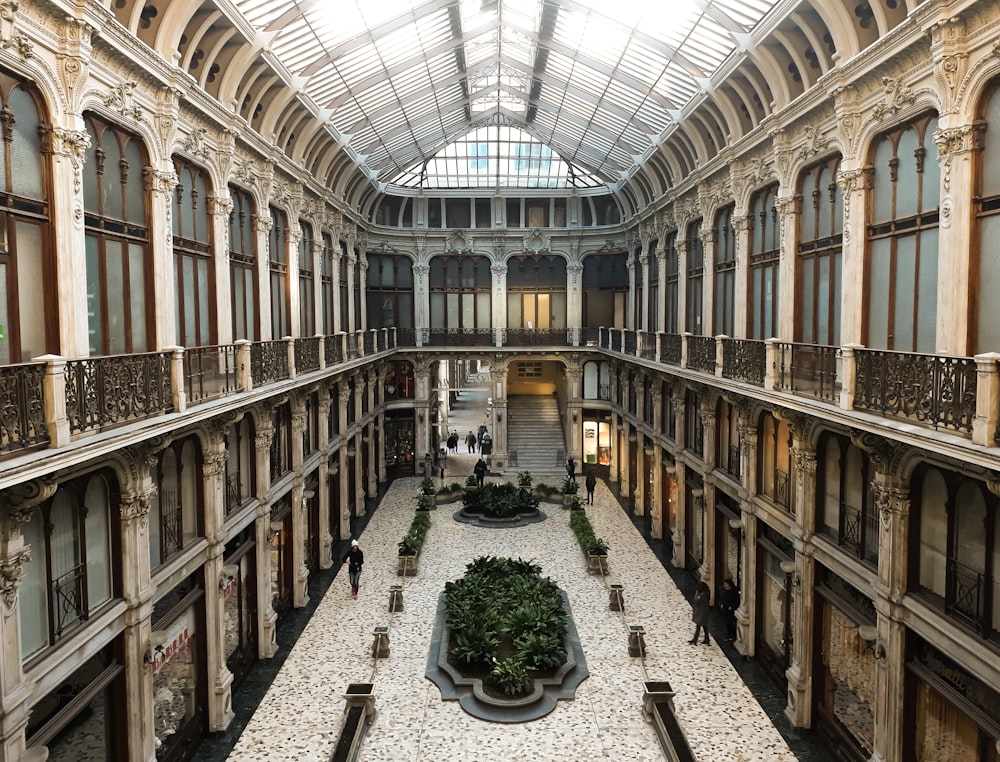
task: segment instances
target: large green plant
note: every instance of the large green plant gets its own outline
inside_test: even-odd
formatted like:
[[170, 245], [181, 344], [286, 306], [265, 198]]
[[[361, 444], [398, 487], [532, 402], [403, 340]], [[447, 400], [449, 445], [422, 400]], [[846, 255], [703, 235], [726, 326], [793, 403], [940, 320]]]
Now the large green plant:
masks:
[[539, 501], [537, 497], [526, 491], [517, 488], [509, 482], [497, 484], [486, 484], [480, 489], [466, 491], [462, 499], [465, 512], [479, 514], [491, 518], [510, 518], [522, 513], [529, 513], [537, 509]]
[[425, 540], [427, 531], [430, 525], [430, 517], [428, 512], [416, 512], [407, 533], [403, 537], [398, 544], [398, 554], [405, 556], [414, 556], [418, 555]]
[[584, 509], [570, 511], [570, 526], [582, 550], [586, 553], [591, 554], [606, 555], [609, 547], [603, 539], [596, 537], [592, 526]]
[[557, 668], [566, 661], [565, 637], [567, 630], [565, 609], [559, 589], [551, 579], [541, 576], [541, 568], [532, 561], [499, 557], [483, 556], [468, 563], [465, 577], [445, 585], [445, 613], [450, 633], [449, 652], [455, 660], [471, 667], [488, 668], [494, 687], [507, 695], [519, 695], [531, 689], [528, 673], [532, 670], [549, 670]]

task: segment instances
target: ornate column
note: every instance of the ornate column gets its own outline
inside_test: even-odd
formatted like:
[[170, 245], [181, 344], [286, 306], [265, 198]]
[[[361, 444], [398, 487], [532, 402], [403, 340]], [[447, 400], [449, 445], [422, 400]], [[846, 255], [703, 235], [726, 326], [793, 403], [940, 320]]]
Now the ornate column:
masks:
[[[342, 297], [340, 285], [340, 276], [343, 257], [339, 237], [334, 235], [334, 247], [330, 263], [330, 273], [333, 295], [333, 334], [343, 333], [346, 329], [342, 324], [342, 308], [341, 303]], [[414, 274], [416, 278], [417, 267], [414, 267]], [[415, 302], [415, 311], [418, 306]]]
[[624, 328], [634, 330], [635, 328], [634, 321], [636, 297], [636, 263], [629, 251], [629, 257], [626, 264], [628, 275], [628, 287], [627, 310], [625, 324]]
[[36, 685], [25, 680], [20, 643], [21, 624], [18, 592], [25, 573], [25, 566], [31, 561], [32, 549], [24, 541], [21, 526], [29, 521], [37, 506], [52, 497], [57, 487], [56, 481], [41, 479], [23, 483], [0, 492], [0, 619], [0, 705], [3, 709], [3, 716], [0, 720], [0, 762], [17, 762], [25, 750], [25, 731], [31, 710], [28, 704]]
[[306, 503], [304, 496], [303, 462], [304, 458], [303, 441], [301, 434], [307, 426], [304, 398], [297, 393], [291, 396], [291, 464], [293, 475], [291, 494], [291, 527], [291, 564], [295, 572], [295, 582], [292, 594], [292, 605], [297, 608], [304, 606], [308, 601], [308, 584], [309, 570], [307, 565], [305, 548], [308, 536], [308, 519]]
[[415, 439], [415, 445], [418, 455], [431, 456], [436, 448], [431, 440], [431, 431], [433, 430], [432, 411], [430, 405], [429, 374], [429, 363], [423, 355], [415, 355], [414, 360], [414, 379], [415, 383], [414, 408], [416, 416]]
[[[508, 270], [507, 264], [495, 264], [491, 266], [492, 282], [492, 325], [495, 331], [505, 329], [507, 325], [506, 277]], [[500, 346], [499, 339], [496, 345]]]
[[861, 167], [860, 162], [843, 160], [837, 178], [843, 197], [843, 248], [842, 261], [844, 265], [842, 279], [841, 344], [861, 344], [864, 339], [861, 320], [864, 312], [864, 269], [866, 193], [872, 188], [873, 169]]
[[417, 263], [412, 266], [412, 271], [414, 279], [414, 325], [418, 336], [422, 335], [423, 330], [429, 328], [430, 324], [429, 285], [429, 266], [425, 263]]
[[571, 354], [565, 372], [568, 383], [567, 396], [567, 456], [581, 464], [581, 470], [583, 464], [581, 448], [582, 438], [582, 409], [581, 388], [582, 369], [578, 356]]
[[362, 407], [362, 396], [365, 392], [363, 376], [359, 371], [352, 376], [355, 393], [353, 402], [355, 411], [355, 423], [353, 435], [349, 445], [354, 448], [355, 493], [352, 497], [352, 503], [355, 516], [362, 516], [365, 512], [365, 475], [363, 469], [363, 460], [360, 448], [364, 445], [362, 432], [364, 428], [361, 424], [363, 418]]
[[217, 426], [211, 427], [211, 441], [205, 446], [202, 469], [203, 485], [203, 506], [208, 544], [204, 566], [206, 622], [206, 660], [210, 686], [208, 708], [210, 731], [215, 732], [225, 731], [233, 718], [231, 685], [234, 677], [226, 665], [224, 591], [226, 582], [223, 567], [226, 536], [224, 526], [226, 503], [225, 469], [228, 455], [223, 438], [228, 428], [227, 421], [219, 420]]
[[814, 648], [815, 570], [812, 538], [814, 529], [817, 459], [815, 450], [799, 437], [800, 422], [792, 426], [794, 438], [791, 453], [795, 466], [795, 491], [796, 521], [792, 524], [791, 533], [795, 551], [795, 581], [794, 609], [792, 613], [792, 645], [789, 666], [786, 671], [787, 685], [787, 699], [785, 714], [794, 727], [811, 727]]
[[125, 614], [123, 631], [126, 693], [130, 698], [125, 720], [128, 748], [140, 751], [142, 759], [154, 759], [154, 721], [152, 687], [152, 670], [145, 658], [150, 647], [153, 586], [150, 582], [150, 557], [148, 531], [150, 499], [153, 489], [146, 469], [146, 476], [140, 478], [139, 483], [120, 496], [122, 558], [131, 561], [122, 565], [122, 589], [127, 608]]
[[[713, 225], [706, 228], [702, 228], [699, 236], [702, 243], [703, 255], [702, 298], [703, 324], [705, 328], [704, 335], [717, 335], [721, 333], [715, 322], [714, 300], [715, 292], [714, 288], [715, 280], [715, 265], [717, 253], [717, 231]], [[711, 332], [707, 329], [710, 325], [712, 328]]]
[[733, 332], [735, 338], [745, 338], [748, 334], [747, 317], [748, 313], [747, 292], [746, 286], [749, 274], [748, 237], [750, 221], [750, 214], [737, 214], [742, 200], [737, 198], [737, 208], [734, 212], [731, 222], [734, 233], [736, 266], [734, 277], [735, 283], [739, 284], [734, 290], [734, 303], [733, 307], [734, 321]]
[[756, 607], [757, 588], [756, 581], [758, 523], [755, 514], [744, 511], [742, 515], [742, 548], [743, 582], [740, 593], [740, 605], [736, 611], [737, 629], [736, 649], [743, 656], [749, 658], [755, 656], [756, 631], [758, 624], [757, 618], [754, 614]]
[[172, 251], [172, 208], [174, 192], [179, 180], [172, 171], [166, 172], [147, 167], [144, 172], [145, 189], [150, 199], [150, 231], [165, 231], [165, 235], [150, 235], [153, 265], [151, 279], [146, 288], [155, 288], [157, 295], [155, 302], [155, 347], [176, 344], [177, 336], [175, 306], [176, 302], [174, 270]]
[[795, 195], [777, 196], [775, 203], [778, 215], [780, 240], [779, 250], [778, 317], [775, 328], [777, 337], [794, 337], [795, 319], [795, 269], [797, 220], [801, 212], [801, 200], [797, 200]]
[[567, 276], [567, 325], [575, 338], [575, 345], [580, 343], [580, 332], [582, 325], [582, 277], [584, 270], [583, 264], [574, 262], [568, 264], [566, 268]]
[[[686, 506], [687, 502], [686, 487], [686, 467], [683, 459], [678, 459], [675, 464], [676, 470], [676, 492], [677, 500], [674, 513], [672, 564], [677, 568], [684, 568], [685, 564], [686, 544]], [[685, 448], [686, 428], [685, 418], [686, 413], [683, 393], [676, 396], [672, 396], [669, 403], [673, 407], [676, 425], [678, 453], [682, 453]]]
[[[506, 432], [507, 422], [507, 380], [508, 368], [495, 360], [491, 364], [491, 375], [494, 386], [492, 431], [493, 443], [493, 451], [492, 462], [506, 462], [508, 445]], [[502, 456], [505, 460], [501, 461], [498, 456]]]
[[85, 129], [79, 131], [54, 128], [48, 136], [52, 155], [54, 180], [52, 190], [54, 208], [72, 210], [72, 214], [56, 215], [53, 224], [55, 239], [53, 243], [55, 250], [60, 252], [57, 273], [57, 292], [66, 308], [60, 320], [60, 345], [65, 355], [70, 357], [87, 355], [89, 346], [89, 327], [86, 289], [77, 286], [86, 282], [86, 261], [83, 214], [82, 172], [86, 150], [90, 145], [90, 135]]
[[325, 390], [321, 388], [317, 412], [319, 421], [318, 432], [319, 449], [322, 454], [317, 470], [317, 497], [321, 519], [319, 529], [320, 535], [319, 540], [320, 544], [319, 565], [321, 569], [331, 568], [333, 561], [332, 556], [333, 538], [330, 532], [329, 507], [334, 496], [330, 494], [329, 481], [329, 452], [331, 437], [329, 429], [329, 414], [332, 402]]
[[688, 246], [687, 239], [683, 237], [683, 231], [679, 230], [675, 245], [678, 261], [677, 313], [679, 334], [690, 331], [687, 321], [686, 303], [687, 299], [687, 290]]
[[275, 430], [269, 418], [269, 408], [265, 408], [257, 417], [258, 421], [265, 421], [257, 426], [255, 436], [256, 458], [256, 477], [258, 502], [255, 524], [256, 533], [257, 599], [258, 623], [258, 656], [262, 659], [269, 659], [277, 651], [276, 634], [277, 615], [272, 605], [271, 572], [271, 549], [273, 540], [270, 529], [271, 504], [270, 481], [270, 446]]
[[[214, 270], [215, 288], [217, 294], [231, 294], [231, 274], [229, 260], [229, 245], [230, 217], [233, 210], [233, 203], [226, 188], [209, 200], [209, 210], [213, 232], [212, 266]], [[226, 344], [233, 341], [234, 337], [231, 306], [228, 299], [215, 299], [213, 306], [219, 344]]]
[[271, 302], [269, 270], [269, 232], [273, 225], [273, 219], [269, 216], [257, 216], [253, 223], [256, 237], [257, 260], [255, 264], [257, 271], [257, 312], [259, 328], [259, 340], [279, 339], [283, 337], [272, 336]]
[[[720, 581], [715, 579], [716, 529], [717, 514], [715, 510], [716, 488], [713, 480], [707, 477], [704, 481], [703, 548], [703, 560], [699, 573], [702, 580], [706, 582], [712, 592], [713, 600]], [[704, 402], [699, 406], [698, 413], [702, 420], [703, 432], [703, 458], [706, 474], [710, 475], [715, 467], [716, 457], [716, 425], [717, 417], [714, 409]]]
[[650, 257], [645, 251], [647, 246], [643, 245], [643, 253], [639, 258], [639, 266], [641, 267], [642, 279], [642, 288], [641, 293], [637, 295], [640, 299], [639, 316], [639, 323], [636, 327], [637, 331], [650, 330], [647, 324], [648, 318]]
[[347, 282], [347, 290], [348, 306], [347, 304], [348, 325], [342, 329], [347, 332], [352, 332], [356, 331], [359, 325], [355, 307], [354, 291], [355, 287], [355, 277], [357, 258], [352, 245], [349, 245], [346, 261], [347, 273], [346, 284]]
[[[663, 533], [662, 528], [664, 507], [662, 503], [663, 486], [662, 484], [663, 466], [662, 448], [654, 442], [653, 479], [650, 490], [651, 496], [651, 502], [649, 509], [651, 528], [651, 536], [656, 539], [663, 539]], [[661, 389], [654, 387], [651, 391], [651, 398], [653, 409], [654, 430], [658, 429], [662, 416], [663, 395]]]

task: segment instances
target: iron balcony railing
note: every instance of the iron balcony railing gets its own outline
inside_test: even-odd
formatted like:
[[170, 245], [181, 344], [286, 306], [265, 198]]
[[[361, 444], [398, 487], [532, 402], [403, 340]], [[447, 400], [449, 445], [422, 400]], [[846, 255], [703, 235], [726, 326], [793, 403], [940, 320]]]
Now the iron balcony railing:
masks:
[[192, 405], [227, 396], [243, 390], [239, 372], [237, 352], [234, 345], [195, 347], [186, 349], [183, 356], [185, 389], [187, 404]]
[[71, 433], [97, 430], [173, 411], [173, 395], [171, 383], [171, 353], [167, 352], [147, 353], [98, 357], [67, 361], [66, 365], [65, 388], [67, 417]]
[[838, 376], [838, 367], [840, 359], [840, 348], [833, 346], [798, 344], [778, 341], [775, 345], [774, 373], [775, 377], [775, 388], [792, 393], [830, 402], [838, 402], [840, 397], [840, 384]]
[[0, 366], [0, 452], [12, 452], [35, 446], [48, 444], [49, 436], [46, 424], [44, 397], [44, 379], [46, 368], [44, 362], [19, 365]]

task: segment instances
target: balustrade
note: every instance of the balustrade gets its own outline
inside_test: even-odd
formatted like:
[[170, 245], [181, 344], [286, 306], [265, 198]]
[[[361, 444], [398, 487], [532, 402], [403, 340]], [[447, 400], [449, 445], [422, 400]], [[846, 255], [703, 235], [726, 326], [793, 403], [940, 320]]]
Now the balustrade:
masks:
[[320, 341], [318, 337], [305, 337], [294, 339], [295, 363], [296, 374], [300, 374], [315, 371], [320, 369], [319, 355], [319, 345]]
[[0, 366], [0, 452], [9, 452], [50, 442], [46, 424], [43, 386], [46, 366], [42, 363]]
[[66, 363], [66, 411], [71, 434], [102, 428], [173, 411], [171, 352], [150, 353], [110, 356], [71, 360]]
[[838, 375], [838, 366], [840, 358], [840, 351], [838, 347], [830, 346], [776, 342], [775, 347], [775, 388], [796, 394], [832, 402], [838, 402], [840, 394], [840, 385]]
[[722, 376], [726, 378], [741, 381], [763, 387], [766, 368], [766, 350], [765, 343], [759, 340], [737, 339], [722, 337], [723, 355]]
[[196, 347], [186, 349], [183, 356], [184, 368], [184, 380], [187, 403], [193, 405], [229, 395], [243, 390], [238, 377], [236, 348], [233, 344], [216, 346]]
[[678, 334], [661, 334], [659, 362], [672, 365], [679, 366], [681, 361], [682, 347], [681, 336]]
[[697, 335], [687, 335], [687, 368], [714, 375], [716, 367], [716, 342], [714, 337]]
[[260, 386], [289, 378], [288, 353], [287, 342], [283, 340], [256, 342], [251, 345], [251, 373], [254, 387]]

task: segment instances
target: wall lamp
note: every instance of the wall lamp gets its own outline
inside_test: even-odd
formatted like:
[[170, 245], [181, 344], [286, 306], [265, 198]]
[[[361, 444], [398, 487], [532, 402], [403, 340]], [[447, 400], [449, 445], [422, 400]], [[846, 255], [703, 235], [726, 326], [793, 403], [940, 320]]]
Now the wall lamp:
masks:
[[858, 628], [858, 635], [866, 644], [864, 650], [866, 652], [871, 652], [875, 660], [883, 663], [886, 659], [886, 653], [884, 645], [878, 637], [878, 632], [876, 627], [869, 625], [860, 625]]
[[503, 413], [501, 411], [497, 411], [496, 414], [496, 419], [498, 423], [502, 421], [503, 417]]
[[425, 419], [424, 414], [423, 412], [419, 412], [417, 416], [417, 419], [419, 424], [423, 424]]
[[795, 571], [795, 563], [792, 561], [782, 561], [779, 565], [781, 570], [786, 576], [790, 576], [792, 586], [797, 588], [800, 586], [801, 582], [799, 575]]

